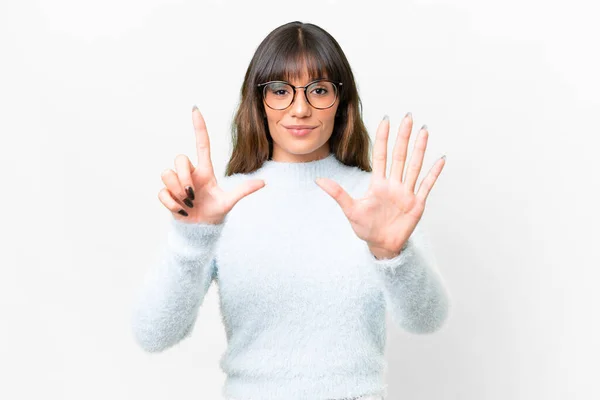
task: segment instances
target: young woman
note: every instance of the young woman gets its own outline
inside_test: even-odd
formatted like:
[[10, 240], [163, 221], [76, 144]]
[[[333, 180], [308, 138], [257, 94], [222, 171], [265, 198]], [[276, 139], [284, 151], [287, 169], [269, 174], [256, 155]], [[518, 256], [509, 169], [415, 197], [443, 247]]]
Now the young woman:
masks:
[[158, 199], [171, 211], [170, 229], [161, 261], [149, 271], [137, 297], [132, 316], [133, 333], [140, 346], [148, 352], [164, 351], [192, 333], [200, 306], [212, 281], [216, 281], [228, 346], [219, 363], [227, 378], [222, 393], [227, 400], [384, 399], [388, 392], [382, 376], [385, 370], [386, 309], [397, 326], [413, 333], [431, 333], [440, 329], [449, 316], [450, 298], [424, 231], [419, 226], [427, 197], [445, 163], [444, 157], [436, 162], [415, 192], [415, 185], [421, 169], [429, 133], [423, 125], [406, 169], [407, 149], [413, 122], [409, 112], [401, 122], [394, 150], [390, 174], [386, 177], [389, 118], [383, 118], [376, 133], [372, 170], [369, 162], [370, 138], [361, 118], [362, 107], [350, 66], [336, 39], [318, 26], [295, 21], [276, 28], [259, 45], [249, 65], [241, 90], [241, 101], [233, 125], [233, 151], [224, 177], [216, 181], [210, 156], [209, 138], [203, 116], [195, 106], [192, 111], [198, 157], [196, 167], [184, 154], [175, 158], [175, 168], [162, 174], [164, 185]]

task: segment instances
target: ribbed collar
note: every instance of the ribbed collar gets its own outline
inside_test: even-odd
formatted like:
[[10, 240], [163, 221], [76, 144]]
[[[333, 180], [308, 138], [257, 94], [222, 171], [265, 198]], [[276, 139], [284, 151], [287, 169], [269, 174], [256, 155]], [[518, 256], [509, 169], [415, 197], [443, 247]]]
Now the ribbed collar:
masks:
[[319, 188], [315, 181], [316, 178], [323, 177], [333, 179], [343, 172], [345, 165], [338, 160], [333, 153], [329, 153], [329, 155], [323, 159], [306, 162], [285, 162], [270, 160], [265, 161], [259, 170], [256, 171], [255, 178], [264, 179], [267, 186], [276, 188], [295, 189]]

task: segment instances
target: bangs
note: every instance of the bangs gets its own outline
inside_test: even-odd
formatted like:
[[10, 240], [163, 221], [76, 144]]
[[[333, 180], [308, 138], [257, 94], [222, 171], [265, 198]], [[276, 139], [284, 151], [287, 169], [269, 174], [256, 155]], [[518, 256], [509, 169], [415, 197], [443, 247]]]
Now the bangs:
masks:
[[336, 79], [331, 72], [335, 70], [334, 64], [328, 57], [324, 57], [318, 52], [318, 48], [313, 47], [309, 48], [303, 47], [296, 42], [289, 46], [284, 47], [277, 52], [266, 67], [263, 82], [275, 80], [282, 80], [290, 82], [296, 80], [300, 80], [305, 72], [309, 75], [307, 83], [314, 80], [323, 78], [330, 79]]

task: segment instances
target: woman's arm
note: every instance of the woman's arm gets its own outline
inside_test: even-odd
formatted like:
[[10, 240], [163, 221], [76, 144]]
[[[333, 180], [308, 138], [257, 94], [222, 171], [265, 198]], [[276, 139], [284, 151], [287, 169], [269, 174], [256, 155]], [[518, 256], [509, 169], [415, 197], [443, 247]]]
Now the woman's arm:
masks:
[[215, 246], [225, 223], [218, 225], [182, 222], [171, 217], [170, 228], [160, 262], [155, 265], [148, 271], [136, 296], [131, 317], [131, 326], [136, 342], [147, 352], [159, 352], [171, 347], [189, 335], [196, 320], [198, 310], [216, 273]]
[[442, 277], [439, 273], [430, 241], [419, 222], [399, 255], [390, 259], [377, 259], [365, 245], [376, 271], [382, 282], [384, 295], [387, 306], [395, 323], [406, 331], [413, 333], [432, 333], [440, 329], [448, 317], [451, 304], [449, 293]]

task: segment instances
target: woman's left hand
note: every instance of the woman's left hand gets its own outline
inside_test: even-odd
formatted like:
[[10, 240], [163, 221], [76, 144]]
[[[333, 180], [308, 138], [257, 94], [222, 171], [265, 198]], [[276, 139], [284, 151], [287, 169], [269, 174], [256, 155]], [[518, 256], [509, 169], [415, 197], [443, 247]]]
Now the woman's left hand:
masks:
[[427, 198], [432, 188], [445, 164], [445, 156], [438, 159], [420, 185], [418, 192], [414, 193], [416, 182], [420, 173], [428, 140], [428, 132], [425, 124], [419, 132], [404, 180], [402, 180], [408, 144], [412, 128], [412, 117], [409, 112], [404, 118], [399, 128], [396, 142], [394, 148], [390, 176], [386, 179], [387, 149], [389, 130], [389, 119], [385, 118], [381, 121], [377, 131], [373, 153], [373, 168], [370, 184], [365, 197], [357, 200], [352, 198], [339, 184], [328, 178], [317, 179], [316, 183], [339, 204], [357, 236], [366, 242], [370, 250], [377, 259], [392, 258], [400, 254], [402, 248], [409, 238], [423, 214]]

